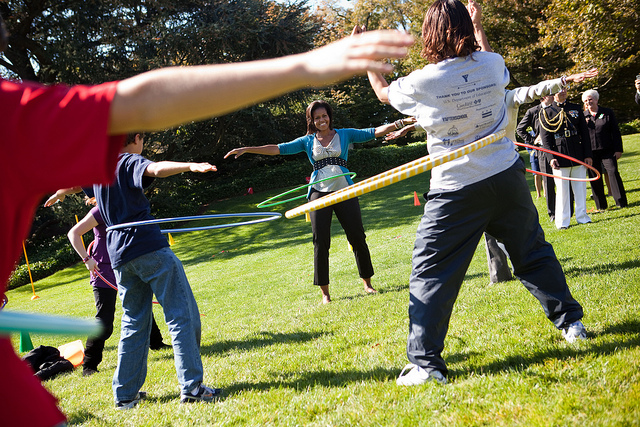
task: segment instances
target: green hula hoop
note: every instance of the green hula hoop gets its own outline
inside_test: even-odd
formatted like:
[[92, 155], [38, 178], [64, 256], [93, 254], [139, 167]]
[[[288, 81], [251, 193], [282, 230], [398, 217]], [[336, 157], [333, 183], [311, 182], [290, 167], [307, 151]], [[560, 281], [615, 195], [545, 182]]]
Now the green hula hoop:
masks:
[[273, 203], [268, 203], [274, 200], [283, 197], [289, 194], [309, 187], [318, 183], [348, 175], [353, 178], [357, 175], [354, 171], [345, 173], [326, 178], [321, 180], [312, 182], [293, 189], [272, 197], [258, 204], [256, 208], [265, 208], [275, 206], [306, 197], [305, 194], [288, 199], [280, 201]]

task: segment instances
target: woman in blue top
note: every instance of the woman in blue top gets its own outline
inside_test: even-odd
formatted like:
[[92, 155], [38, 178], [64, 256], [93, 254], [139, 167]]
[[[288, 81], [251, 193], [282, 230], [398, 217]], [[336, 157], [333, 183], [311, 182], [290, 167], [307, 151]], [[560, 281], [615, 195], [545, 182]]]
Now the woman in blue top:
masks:
[[[309, 187], [307, 196], [310, 202], [354, 183], [349, 176], [343, 176], [321, 182], [318, 181], [348, 172], [347, 165], [349, 144], [366, 142], [385, 135], [401, 126], [399, 122], [366, 129], [334, 129], [332, 123], [332, 108], [326, 101], [315, 100], [306, 108], [307, 134], [290, 142], [253, 147], [242, 147], [233, 149], [226, 154], [225, 158], [235, 154], [235, 158], [247, 153], [267, 155], [288, 155], [305, 152], [314, 168], [310, 181], [313, 185]], [[331, 301], [329, 290], [329, 255], [331, 219], [334, 211], [340, 222], [353, 249], [360, 277], [363, 279], [365, 292], [370, 293], [378, 292], [371, 286], [371, 278], [374, 272], [363, 226], [358, 199], [354, 198], [310, 213], [314, 247], [314, 285], [320, 286], [322, 293], [322, 300], [325, 304]], [[412, 118], [406, 118], [402, 124], [412, 122]]]

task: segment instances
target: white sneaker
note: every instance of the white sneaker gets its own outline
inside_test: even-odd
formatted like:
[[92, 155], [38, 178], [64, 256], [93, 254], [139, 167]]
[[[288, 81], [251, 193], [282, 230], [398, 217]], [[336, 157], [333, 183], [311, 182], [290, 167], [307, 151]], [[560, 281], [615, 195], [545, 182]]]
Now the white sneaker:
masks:
[[586, 330], [584, 326], [580, 320], [577, 321], [572, 323], [567, 327], [562, 329], [562, 335], [568, 343], [572, 343], [578, 340], [586, 340]]
[[[446, 384], [447, 380], [441, 372], [437, 370], [432, 370], [428, 373], [425, 369], [413, 364], [407, 364], [404, 368], [396, 381], [397, 385], [409, 386], [418, 385], [434, 380], [441, 384]], [[406, 375], [402, 375], [409, 369]]]

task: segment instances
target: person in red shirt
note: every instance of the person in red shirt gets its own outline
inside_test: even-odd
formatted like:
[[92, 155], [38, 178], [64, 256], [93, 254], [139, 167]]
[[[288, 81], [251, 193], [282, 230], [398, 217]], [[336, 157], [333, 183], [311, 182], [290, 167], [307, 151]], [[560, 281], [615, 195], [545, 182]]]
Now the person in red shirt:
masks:
[[[20, 255], [21, 243], [30, 229], [35, 210], [42, 197], [59, 189], [100, 183], [109, 184], [113, 178], [119, 152], [126, 133], [158, 130], [225, 114], [306, 86], [324, 86], [367, 71], [388, 72], [393, 68], [382, 59], [405, 57], [413, 39], [410, 35], [396, 31], [380, 31], [344, 39], [307, 53], [253, 62], [185, 67], [169, 67], [144, 73], [121, 81], [92, 86], [43, 85], [29, 82], [14, 82], [0, 79], [0, 126], [2, 133], [0, 169], [0, 298], [4, 296], [7, 280]], [[59, 409], [55, 398], [45, 390], [26, 364], [18, 359], [8, 337], [4, 336], [0, 338], [0, 365], [4, 368], [0, 380], [0, 411], [3, 425], [53, 426], [65, 423], [65, 416]], [[0, 16], [0, 51], [4, 51], [9, 39]]]

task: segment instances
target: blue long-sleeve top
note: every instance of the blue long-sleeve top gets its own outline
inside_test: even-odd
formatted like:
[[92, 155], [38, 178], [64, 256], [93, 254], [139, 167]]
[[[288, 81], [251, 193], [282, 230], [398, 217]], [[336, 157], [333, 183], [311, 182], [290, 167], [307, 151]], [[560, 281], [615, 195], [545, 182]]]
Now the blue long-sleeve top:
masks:
[[[375, 139], [375, 128], [359, 129], [354, 129], [349, 128], [345, 129], [335, 129], [340, 139], [341, 153], [339, 157], [347, 161], [348, 159], [348, 148], [350, 143], [363, 143]], [[290, 155], [302, 152], [306, 153], [311, 164], [315, 163], [312, 157], [315, 134], [310, 134], [298, 138], [289, 142], [278, 144], [279, 151], [281, 155]], [[314, 183], [319, 171], [314, 170], [310, 179], [310, 183]], [[345, 177], [349, 185], [353, 184], [352, 179], [347, 175]], [[339, 166], [343, 173], [350, 172], [346, 167]], [[310, 185], [308, 190], [307, 197], [309, 197], [312, 185]]]

